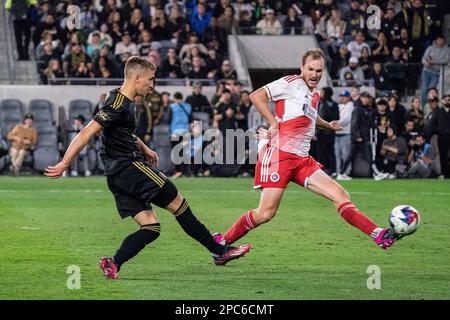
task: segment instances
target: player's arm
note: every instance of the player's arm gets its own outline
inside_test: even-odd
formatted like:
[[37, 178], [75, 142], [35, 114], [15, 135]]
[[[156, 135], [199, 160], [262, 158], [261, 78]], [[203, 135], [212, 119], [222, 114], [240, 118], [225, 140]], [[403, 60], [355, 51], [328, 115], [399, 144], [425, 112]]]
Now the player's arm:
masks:
[[96, 121], [93, 120], [88, 123], [88, 125], [81, 130], [74, 138], [70, 144], [63, 158], [59, 163], [54, 166], [50, 166], [45, 169], [45, 175], [53, 179], [59, 178], [64, 171], [69, 167], [71, 163], [74, 159], [79, 153], [88, 143], [92, 137], [98, 133], [103, 127]]
[[261, 87], [250, 95], [250, 99], [258, 112], [264, 117], [271, 128], [274, 128], [278, 126], [278, 123], [271, 111], [269, 105], [269, 101], [268, 94], [265, 88]]
[[334, 131], [337, 131], [342, 130], [342, 127], [339, 121], [335, 121], [328, 122], [324, 120], [319, 116], [317, 116], [316, 122], [316, 126], [320, 127], [318, 128], [326, 129]]
[[159, 167], [159, 158], [156, 152], [150, 149], [140, 138], [136, 137], [136, 141], [141, 152], [148, 157], [151, 164], [157, 167]]

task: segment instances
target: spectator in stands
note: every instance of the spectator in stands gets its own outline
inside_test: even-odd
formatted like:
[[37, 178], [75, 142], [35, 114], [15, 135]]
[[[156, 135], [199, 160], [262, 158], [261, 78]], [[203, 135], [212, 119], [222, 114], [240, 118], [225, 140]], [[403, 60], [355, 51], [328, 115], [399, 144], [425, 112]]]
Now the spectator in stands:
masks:
[[421, 95], [422, 103], [425, 103], [427, 96], [427, 90], [431, 87], [436, 87], [438, 83], [439, 79], [440, 71], [441, 66], [444, 66], [448, 64], [450, 60], [450, 48], [446, 44], [444, 36], [438, 35], [435, 40], [434, 44], [428, 47], [423, 55], [422, 60], [423, 67], [421, 77]]
[[152, 126], [151, 130], [149, 131], [151, 132], [154, 126], [159, 124], [161, 121], [163, 114], [164, 110], [163, 109], [163, 102], [161, 94], [156, 90], [152, 89], [145, 95], [142, 102], [144, 107], [150, 111], [149, 114], [149, 118], [151, 122]]
[[213, 11], [212, 13], [214, 17], [218, 18], [224, 13], [226, 6], [230, 5], [231, 4], [231, 0], [221, 0], [219, 1], [215, 1], [216, 3], [213, 9]]
[[87, 43], [88, 44], [86, 52], [90, 57], [93, 61], [95, 61], [99, 55], [102, 46], [100, 32], [96, 31], [90, 34], [88, 38]]
[[[87, 54], [81, 50], [81, 46], [79, 42], [71, 43], [70, 50], [70, 54], [65, 57], [63, 64], [63, 68], [65, 77], [78, 77], [83, 73], [87, 74], [91, 70], [93, 69], [91, 58]], [[86, 71], [84, 72], [85, 67]]]
[[416, 96], [412, 99], [411, 104], [411, 108], [408, 112], [407, 119], [412, 121], [414, 125], [414, 130], [418, 131], [422, 131], [424, 126], [424, 120], [425, 118], [424, 113], [421, 109], [421, 105], [420, 98]]
[[183, 28], [183, 26], [185, 23], [184, 19], [185, 13], [181, 13], [177, 6], [173, 6], [170, 10], [170, 13], [168, 14], [167, 25], [168, 32], [171, 39], [171, 41], [176, 41], [177, 38]]
[[184, 76], [181, 68], [181, 64], [174, 48], [169, 48], [167, 52], [167, 57], [163, 60], [161, 73], [163, 78], [183, 78]]
[[122, 0], [121, 10], [121, 14], [126, 22], [127, 21], [131, 18], [131, 15], [135, 9], [141, 9], [141, 4], [140, 6], [141, 1], [140, 0], [138, 4], [138, 0], [124, 0], [123, 2]]
[[394, 43], [400, 40], [400, 36], [401, 24], [399, 20], [396, 16], [395, 9], [392, 7], [388, 7], [386, 11], [386, 13], [381, 26], [381, 29], [388, 39], [390, 43]]
[[443, 107], [439, 109], [437, 116], [437, 127], [439, 155], [442, 175], [446, 178], [450, 178], [449, 161], [450, 135], [450, 95], [448, 94], [443, 97], [442, 102]]
[[355, 85], [353, 85], [350, 91], [352, 100], [355, 107], [362, 105], [360, 93], [359, 86]]
[[201, 82], [194, 82], [193, 87], [193, 91], [191, 95], [186, 98], [185, 102], [191, 105], [192, 107], [192, 111], [195, 112], [206, 112], [212, 115], [212, 111], [210, 103], [205, 95], [202, 94], [202, 86]]
[[59, 40], [64, 43], [65, 39], [65, 35], [63, 31], [56, 20], [55, 21], [55, 16], [53, 12], [48, 12], [46, 16], [44, 21], [39, 23], [34, 30], [33, 35], [33, 40], [35, 47], [38, 45], [41, 38], [42, 33], [47, 30], [50, 31], [54, 40], [58, 39]]
[[344, 19], [346, 22], [346, 26], [345, 35], [354, 37], [361, 28], [361, 26], [364, 24], [364, 20], [363, 13], [360, 9], [360, 1], [356, 0], [352, 0], [351, 3], [351, 7], [344, 17]]
[[241, 96], [242, 86], [241, 82], [231, 79], [227, 79], [226, 82], [226, 88], [230, 90], [231, 94], [231, 98], [232, 102], [236, 105], [239, 105], [240, 103]]
[[406, 108], [400, 104], [399, 105], [398, 97], [395, 97], [397, 96], [391, 94], [388, 98], [388, 105], [389, 107], [388, 112], [392, 114], [392, 122], [389, 124], [393, 127], [394, 127], [399, 134], [402, 134], [405, 126], [406, 116]]
[[[317, 140], [317, 160], [324, 165], [324, 170], [330, 175], [334, 177], [336, 173], [335, 139], [335, 131], [325, 130], [317, 128], [316, 132]], [[323, 87], [320, 93], [321, 99], [318, 108], [318, 115], [324, 120], [329, 122], [339, 120], [339, 108], [337, 103], [332, 100], [333, 92], [332, 87]], [[348, 94], [350, 96], [349, 91]]]
[[[17, 50], [18, 52], [18, 60], [29, 60], [29, 55], [28, 50], [30, 41], [31, 33], [31, 28], [32, 26], [29, 17], [29, 7], [37, 4], [37, 0], [8, 0], [5, 4], [5, 9], [9, 11], [12, 17], [13, 24]], [[35, 43], [35, 47], [37, 46], [38, 40]], [[39, 34], [40, 39], [41, 34]]]
[[44, 46], [49, 42], [52, 46], [53, 51], [57, 54], [61, 55], [62, 48], [61, 47], [61, 42], [58, 40], [53, 40], [51, 33], [47, 30], [42, 34], [41, 41], [36, 48], [35, 51], [36, 60], [41, 60], [38, 58], [45, 54], [45, 51]]
[[198, 3], [197, 5], [197, 9], [194, 13], [193, 11], [190, 20], [192, 27], [193, 31], [194, 31], [199, 34], [202, 35], [205, 29], [209, 24], [211, 20], [212, 14], [211, 12], [206, 10], [206, 6], [202, 3]]
[[61, 66], [60, 62], [58, 58], [55, 58], [50, 60], [47, 67], [43, 72], [44, 77], [43, 80], [44, 80], [44, 84], [50, 84], [55, 80], [59, 78], [64, 78], [64, 73], [61, 67]]
[[371, 74], [371, 84], [375, 87], [377, 96], [381, 96], [386, 95], [390, 92], [392, 88], [390, 84], [390, 80], [389, 76], [385, 71], [381, 63], [377, 62], [372, 65], [373, 66]]
[[387, 39], [384, 33], [385, 32], [380, 31], [377, 36], [377, 41], [374, 45], [373, 43], [371, 50], [373, 58], [375, 62], [383, 63], [387, 61], [390, 56], [390, 50], [389, 48]]
[[203, 160], [203, 149], [206, 144], [203, 138], [202, 125], [202, 121], [194, 121], [192, 125], [192, 134], [190, 144], [190, 155], [191, 165], [186, 167], [187, 171], [186, 175], [189, 176], [194, 175], [192, 176], [199, 177], [203, 176], [208, 170], [208, 166]]
[[391, 81], [392, 87], [396, 90], [401, 94], [405, 93], [405, 88], [407, 84], [407, 64], [406, 66], [407, 61], [403, 60], [400, 47], [399, 48], [396, 44], [392, 49], [391, 57], [387, 61], [385, 65], [386, 70], [389, 75]]
[[287, 35], [288, 34], [298, 34], [296, 35], [302, 34], [302, 27], [303, 23], [302, 22], [299, 18], [296, 10], [292, 7], [288, 8], [288, 13], [286, 18], [283, 24], [283, 34]]
[[[190, 129], [190, 123], [192, 123], [192, 109], [191, 105], [183, 102], [183, 95], [179, 92], [174, 92], [174, 102], [170, 106], [170, 127], [172, 146], [173, 147], [179, 143], [183, 136], [189, 133]], [[175, 175], [171, 178], [177, 178], [182, 176], [186, 171], [186, 164], [180, 163], [182, 164], [175, 165]]]
[[128, 32], [124, 32], [122, 36], [122, 41], [116, 44], [114, 54], [117, 55], [121, 55], [126, 52], [128, 52], [132, 55], [138, 55], [138, 50], [137, 46], [132, 40], [131, 36]]
[[234, 9], [235, 15], [235, 19], [239, 21], [239, 19], [240, 21], [242, 16], [241, 13], [245, 11], [249, 13], [251, 18], [254, 9], [251, 3], [250, 2], [249, 4], [247, 0], [236, 0], [236, 2], [232, 4]]
[[229, 89], [224, 89], [221, 98], [217, 107], [217, 110], [214, 116], [214, 120], [218, 122], [218, 128], [222, 133], [225, 136], [227, 129], [237, 129], [238, 125], [235, 116], [237, 107], [231, 100], [231, 93]]
[[259, 21], [264, 18], [266, 14], [268, 9], [270, 9], [270, 1], [264, 0], [257, 0], [255, 6], [254, 4], [254, 8], [255, 8], [253, 12], [254, 16], [253, 17], [253, 21], [255, 22]]
[[151, 112], [151, 106], [149, 107], [148, 105], [144, 106], [143, 102], [143, 98], [140, 96], [136, 96], [134, 101], [136, 108], [136, 116], [137, 126], [136, 133], [137, 137], [147, 145], [151, 143], [153, 124]]
[[205, 60], [205, 66], [208, 73], [207, 76], [208, 79], [214, 79], [217, 71], [221, 67], [223, 60], [223, 59], [222, 55], [218, 54], [216, 49], [212, 46], [211, 45], [208, 49], [208, 55]]
[[239, 29], [238, 28], [238, 21], [235, 17], [234, 10], [233, 6], [229, 5], [225, 6], [223, 14], [218, 18], [217, 22], [218, 26], [224, 30], [227, 34], [231, 34], [234, 27], [235, 30]]
[[19, 175], [19, 173], [23, 163], [23, 161], [28, 151], [33, 148], [37, 141], [37, 133], [36, 129], [32, 127], [33, 123], [33, 115], [29, 113], [25, 115], [23, 124], [17, 124], [10, 133], [9, 131], [7, 138], [12, 143], [9, 153], [11, 158], [12, 166], [12, 171], [14, 175]]
[[407, 146], [406, 142], [402, 136], [397, 136], [396, 131], [393, 127], [389, 126], [387, 128], [387, 138], [382, 143], [380, 154], [384, 157], [383, 164], [383, 171], [388, 173], [388, 179], [393, 179], [397, 178], [397, 172], [396, 167], [399, 165], [406, 165], [407, 159]]
[[100, 56], [96, 61], [94, 67], [94, 73], [96, 78], [106, 78], [104, 79], [110, 78], [114, 78], [115, 76], [114, 72], [114, 68], [110, 63], [108, 59], [102, 56]]
[[168, 0], [168, 2], [164, 7], [164, 12], [166, 16], [169, 16], [172, 11], [173, 7], [174, 8], [184, 16], [186, 13], [186, 7], [183, 1], [173, 0]]
[[240, 92], [240, 101], [236, 110], [236, 115], [235, 117], [237, 121], [238, 127], [239, 128], [245, 131], [247, 131], [249, 127], [248, 126], [248, 117], [250, 109], [253, 105], [249, 97], [250, 95], [251, 94], [247, 91], [245, 90]]
[[386, 100], [382, 98], [378, 100], [376, 104], [376, 108], [371, 111], [369, 115], [369, 120], [371, 128], [372, 136], [376, 140], [374, 141], [375, 147], [375, 163], [378, 169], [384, 167], [382, 154], [381, 156], [380, 152], [382, 143], [387, 137], [387, 128], [393, 120], [393, 113], [388, 112], [388, 104]]
[[239, 33], [242, 34], [247, 35], [252, 34], [256, 34], [256, 32], [254, 24], [252, 20], [252, 14], [250, 11], [244, 10], [242, 12], [241, 10], [238, 26], [239, 24]]
[[346, 25], [345, 21], [342, 20], [342, 19], [339, 11], [335, 9], [332, 10], [331, 11], [331, 15], [326, 24], [326, 32], [328, 37], [332, 42], [332, 46], [337, 49], [344, 41], [344, 37]]
[[45, 82], [45, 78], [44, 73], [45, 69], [47, 69], [50, 60], [55, 59], [59, 59], [58, 54], [54, 53], [53, 48], [51, 42], [47, 42], [44, 47], [44, 51], [42, 55], [38, 56], [37, 57], [38, 61], [37, 62], [37, 67], [39, 75], [40, 75], [41, 81], [43, 83]]
[[206, 79], [207, 77], [207, 70], [205, 66], [203, 65], [202, 58], [199, 56], [193, 56], [192, 59], [192, 64], [190, 64], [187, 74], [187, 77], [191, 79]]
[[407, 26], [411, 39], [415, 46], [422, 49], [419, 50], [423, 52], [422, 46], [423, 47], [422, 43], [425, 41], [429, 43], [431, 33], [431, 29], [432, 25], [438, 19], [431, 18], [429, 10], [424, 8], [421, 0], [414, 0], [413, 2], [405, 1], [403, 10], [399, 16], [402, 20], [402, 25]]
[[331, 73], [331, 77], [334, 79], [339, 79], [340, 77], [340, 70], [346, 67], [348, 62], [350, 58], [350, 54], [349, 52], [346, 44], [342, 44], [339, 46], [339, 50], [337, 54], [333, 54], [331, 58], [332, 60]]
[[109, 33], [109, 26], [105, 23], [100, 26], [100, 37], [102, 46], [107, 46], [111, 48], [112, 48], [113, 44], [113, 39]]
[[223, 91], [225, 88], [225, 81], [223, 80], [219, 80], [218, 82], [217, 80], [216, 86], [215, 93], [212, 99], [211, 100], [211, 104], [216, 111], [217, 107], [217, 106], [220, 101], [221, 97], [222, 97]]
[[155, 41], [169, 40], [171, 37], [171, 33], [170, 35], [167, 23], [167, 20], [164, 14], [164, 12], [161, 8], [157, 8], [157, 9], [154, 16], [152, 17], [151, 22], [151, 26], [150, 30], [151, 30], [153, 37]]
[[[338, 118], [339, 122], [343, 129], [337, 132], [335, 138], [335, 148], [334, 153], [336, 156], [336, 171], [338, 180], [349, 180], [351, 179], [346, 172], [341, 170], [346, 159], [349, 157], [351, 145], [351, 127], [352, 113], [354, 109], [354, 105], [351, 99], [351, 95], [349, 91], [345, 90], [339, 94], [340, 99], [338, 107]], [[347, 171], [350, 172], [351, 168]]]
[[113, 45], [111, 48], [115, 47], [118, 43], [122, 41], [122, 34], [121, 27], [119, 23], [112, 23], [111, 26], [111, 32], [110, 34], [113, 41]]
[[144, 57], [149, 55], [150, 49], [157, 49], [157, 50], [161, 48], [161, 44], [157, 41], [153, 41], [153, 37], [151, 32], [147, 30], [143, 30], [140, 34], [139, 39], [137, 46], [137, 48], [139, 56]]
[[415, 127], [414, 122], [411, 118], [406, 121], [405, 130], [403, 137], [404, 137], [408, 147], [408, 154], [409, 156], [409, 152], [412, 150], [414, 143], [415, 145], [416, 138], [419, 132], [423, 132], [423, 130], [416, 130]]
[[361, 68], [358, 67], [359, 58], [353, 56], [349, 59], [349, 63], [347, 67], [343, 68], [340, 72], [340, 80], [343, 85], [351, 83], [352, 82], [348, 82], [345, 76], [349, 72], [352, 76], [352, 81], [353, 79], [356, 84], [362, 85], [364, 82], [364, 74]]
[[227, 43], [227, 33], [224, 28], [219, 25], [217, 18], [213, 17], [212, 16], [210, 25], [206, 28], [203, 34], [202, 38], [202, 42], [208, 46], [212, 46], [219, 52], [226, 54], [228, 50]]
[[[439, 103], [439, 98], [437, 97], [432, 97], [428, 99], [428, 103], [431, 111], [430, 111], [428, 115], [425, 116], [425, 124], [424, 131], [427, 141], [431, 141], [434, 145], [433, 141], [435, 137], [436, 139], [436, 135], [438, 132], [438, 125]], [[436, 144], [437, 146], [437, 142], [436, 140]]]
[[369, 45], [365, 42], [365, 36], [363, 32], [364, 31], [358, 31], [356, 34], [355, 38], [356, 39], [348, 43], [348, 49], [351, 55], [351, 56], [355, 57], [360, 58], [362, 49], [366, 47], [369, 52], [369, 54], [371, 54], [371, 50]]
[[161, 119], [160, 124], [170, 124], [170, 106], [173, 102], [170, 97], [170, 93], [166, 91], [162, 91], [164, 92], [161, 92], [162, 103], [162, 107], [163, 111], [162, 113], [163, 115]]
[[149, 0], [145, 1], [146, 0], [142, 1], [144, 2], [142, 11], [144, 20], [149, 21], [155, 16], [157, 10], [159, 5], [159, 1], [157, 0]]
[[273, 9], [268, 9], [267, 8], [265, 17], [258, 22], [256, 26], [258, 35], [259, 34], [266, 35], [280, 35], [282, 32], [282, 27], [279, 21], [276, 19], [275, 14]]
[[161, 57], [158, 50], [154, 49], [150, 49], [148, 55], [148, 60], [153, 63], [158, 67], [156, 74], [157, 79], [158, 78], [161, 77], [161, 66], [162, 64]]
[[430, 105], [429, 103], [430, 99], [438, 98], [439, 97], [439, 93], [436, 87], [432, 87], [428, 89], [427, 94], [427, 101], [426, 103], [423, 107], [425, 117], [427, 117], [431, 111]]
[[125, 21], [124, 26], [124, 30], [127, 30], [130, 34], [132, 38], [132, 39], [137, 40], [138, 36], [139, 36], [141, 24], [144, 29], [148, 29], [148, 24], [144, 21], [142, 15], [142, 11], [138, 8], [136, 7], [130, 11], [128, 11], [132, 13], [130, 18], [129, 19], [125, 18], [124, 19]]
[[364, 74], [364, 78], [365, 80], [369, 80], [371, 78], [371, 74], [372, 70], [373, 60], [367, 48], [365, 46], [361, 51], [361, 56], [359, 59], [359, 66], [363, 72]]
[[408, 176], [411, 178], [428, 178], [431, 174], [436, 172], [436, 165], [435, 161], [436, 155], [436, 150], [434, 146], [426, 141], [423, 134], [419, 133], [416, 138], [412, 148], [408, 156]]
[[215, 78], [216, 82], [217, 80], [226, 79], [237, 79], [237, 74], [233, 67], [232, 66], [230, 60], [224, 60], [221, 67], [217, 72]]
[[198, 34], [194, 33], [193, 33], [189, 35], [189, 39], [188, 43], [183, 45], [179, 53], [179, 57], [181, 62], [183, 62], [187, 57], [187, 59], [191, 59], [191, 49], [192, 47], [196, 47], [199, 49], [200, 53], [206, 55], [208, 54], [208, 50], [204, 44], [200, 43]]
[[326, 17], [322, 15], [321, 11], [311, 8], [309, 14], [309, 16], [305, 19], [303, 27], [303, 34], [307, 35], [315, 36], [318, 42], [324, 41], [327, 37], [326, 28]]
[[[71, 176], [78, 176], [79, 172], [79, 163], [83, 161], [84, 173], [86, 177], [93, 175], [89, 169], [88, 160], [88, 145], [80, 151], [75, 159], [71, 165]], [[84, 125], [85, 119], [83, 115], [77, 115], [73, 121], [71, 130], [69, 132], [69, 140], [72, 141], [76, 134], [77, 134], [85, 127]]]

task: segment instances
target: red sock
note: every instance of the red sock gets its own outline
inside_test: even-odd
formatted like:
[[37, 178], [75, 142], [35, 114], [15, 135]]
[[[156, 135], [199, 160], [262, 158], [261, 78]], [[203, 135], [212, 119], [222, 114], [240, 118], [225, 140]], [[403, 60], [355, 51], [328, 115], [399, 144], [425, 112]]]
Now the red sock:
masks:
[[374, 230], [378, 227], [370, 219], [356, 208], [352, 202], [345, 202], [339, 206], [338, 211], [341, 215], [343, 219], [363, 232], [370, 236], [373, 230]]
[[226, 233], [224, 236], [225, 240], [230, 244], [234, 243], [236, 241], [241, 238], [245, 235], [252, 229], [256, 227], [256, 224], [253, 218], [253, 210], [250, 210], [239, 218], [234, 224]]

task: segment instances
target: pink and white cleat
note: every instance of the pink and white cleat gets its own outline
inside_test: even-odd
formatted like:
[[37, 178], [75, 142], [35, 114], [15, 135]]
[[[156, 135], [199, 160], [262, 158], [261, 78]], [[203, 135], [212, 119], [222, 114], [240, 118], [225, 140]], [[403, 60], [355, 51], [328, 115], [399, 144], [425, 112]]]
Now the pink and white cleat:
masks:
[[101, 269], [103, 273], [106, 278], [115, 280], [118, 279], [118, 268], [113, 259], [111, 258], [106, 257], [102, 257], [99, 262], [100, 269]]
[[374, 240], [377, 245], [383, 249], [388, 249], [394, 244], [396, 240], [398, 240], [402, 237], [398, 235], [394, 229], [383, 229]]

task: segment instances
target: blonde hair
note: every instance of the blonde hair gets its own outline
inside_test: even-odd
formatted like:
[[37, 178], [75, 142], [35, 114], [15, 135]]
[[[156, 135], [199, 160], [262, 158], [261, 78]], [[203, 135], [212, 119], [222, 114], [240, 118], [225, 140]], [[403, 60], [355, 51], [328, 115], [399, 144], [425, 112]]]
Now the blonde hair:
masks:
[[157, 66], [145, 58], [137, 56], [131, 56], [127, 61], [125, 65], [124, 74], [127, 79], [129, 77], [144, 70], [150, 69], [151, 70], [156, 71], [157, 67]]
[[302, 57], [302, 65], [305, 65], [306, 59], [311, 56], [313, 60], [317, 60], [322, 59], [325, 61], [326, 60], [324, 52], [319, 48], [314, 48], [305, 52]]

